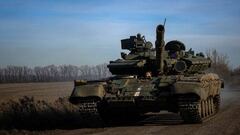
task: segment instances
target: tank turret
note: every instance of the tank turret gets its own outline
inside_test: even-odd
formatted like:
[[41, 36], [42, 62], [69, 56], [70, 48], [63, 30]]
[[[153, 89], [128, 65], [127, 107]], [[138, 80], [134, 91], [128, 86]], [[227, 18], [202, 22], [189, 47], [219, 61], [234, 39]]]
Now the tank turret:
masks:
[[165, 30], [164, 25], [158, 25], [156, 29], [156, 35], [155, 48], [152, 48], [152, 42], [146, 41], [144, 36], [141, 36], [141, 34], [137, 34], [137, 36], [130, 36], [130, 38], [124, 39], [121, 40], [121, 49], [131, 51], [127, 54], [123, 52], [121, 54], [122, 59], [119, 59], [114, 61], [110, 61], [108, 67], [111, 73], [115, 75], [129, 75], [144, 76], [147, 72], [151, 72], [152, 76], [157, 76], [163, 74], [167, 75], [186, 74], [192, 74], [203, 71], [209, 68], [211, 64], [211, 60], [207, 58], [206, 59], [202, 53], [195, 55], [194, 56], [194, 52], [190, 49], [189, 51], [185, 51], [185, 44], [177, 40], [169, 41], [165, 46], [164, 35]]
[[194, 53], [191, 48], [189, 51], [185, 51], [185, 46], [182, 42], [175, 40], [168, 42], [165, 46], [165, 52], [166, 58], [165, 56], [164, 62], [165, 66], [164, 71], [165, 74], [190, 74], [199, 73], [204, 71], [208, 69], [211, 65], [211, 60], [203, 55], [203, 53], [199, 53], [195, 55], [194, 54]]

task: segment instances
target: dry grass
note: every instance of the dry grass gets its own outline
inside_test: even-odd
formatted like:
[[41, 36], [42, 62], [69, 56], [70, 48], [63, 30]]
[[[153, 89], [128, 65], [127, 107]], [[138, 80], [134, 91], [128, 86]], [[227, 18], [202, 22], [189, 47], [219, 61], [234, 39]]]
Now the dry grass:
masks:
[[[73, 105], [69, 102], [67, 97], [69, 97], [72, 91], [73, 87], [73, 82], [53, 82], [49, 83], [24, 83], [4, 84], [0, 84], [0, 131], [7, 129], [7, 132], [17, 129], [24, 130], [36, 130], [59, 129], [73, 129], [91, 126], [91, 121], [84, 120], [78, 110], [78, 107]], [[4, 133], [0, 132], [0, 134]]]
[[32, 97], [29, 97], [25, 96], [16, 101], [10, 100], [10, 101], [2, 103], [0, 107], [0, 128], [3, 129], [30, 129], [34, 130], [39, 129], [39, 130], [44, 129], [67, 128], [71, 128], [82, 127], [83, 125], [82, 121], [81, 116], [78, 111], [78, 107], [73, 105], [72, 104], [68, 102], [67, 98], [60, 98], [55, 101], [56, 102], [49, 103], [45, 101], [41, 100], [36, 100]]

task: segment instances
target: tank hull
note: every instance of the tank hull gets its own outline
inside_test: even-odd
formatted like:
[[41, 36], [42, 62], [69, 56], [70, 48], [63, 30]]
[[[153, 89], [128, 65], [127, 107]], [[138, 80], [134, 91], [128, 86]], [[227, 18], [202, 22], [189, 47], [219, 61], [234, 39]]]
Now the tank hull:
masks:
[[219, 96], [222, 82], [216, 74], [201, 74], [193, 76], [163, 76], [155, 78], [148, 79], [126, 78], [114, 78], [107, 81], [99, 81], [89, 82], [85, 84], [81, 85], [75, 86], [72, 94], [70, 98], [70, 102], [74, 104], [80, 104], [90, 102], [96, 102], [97, 104], [96, 108], [101, 117], [105, 118], [106, 116], [111, 117], [119, 117], [123, 116], [129, 118], [136, 116], [142, 115], [149, 112], [158, 112], [163, 110], [171, 112], [180, 113], [185, 121], [191, 123], [197, 123], [202, 122], [202, 120], [213, 115], [218, 111], [219, 105]]

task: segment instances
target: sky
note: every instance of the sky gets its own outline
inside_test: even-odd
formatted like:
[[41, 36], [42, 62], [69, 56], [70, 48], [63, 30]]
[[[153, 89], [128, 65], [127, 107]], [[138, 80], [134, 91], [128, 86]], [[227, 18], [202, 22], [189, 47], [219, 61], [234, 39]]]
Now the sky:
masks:
[[230, 65], [234, 67], [240, 65], [240, 25], [240, 0], [173, 0], [169, 1], [163, 0], [0, 0], [0, 67], [9, 65], [30, 66], [43, 66], [52, 64], [59, 65], [65, 64], [80, 65], [94, 65], [103, 63], [120, 58], [121, 47], [120, 40], [139, 33], [145, 35], [146, 39], [154, 43], [155, 41], [155, 30], [157, 25], [163, 23], [165, 18], [167, 19], [165, 29], [165, 41], [175, 40], [179, 40], [186, 44], [187, 49], [192, 48], [197, 52], [205, 52], [209, 49], [216, 49], [220, 52], [229, 56]]

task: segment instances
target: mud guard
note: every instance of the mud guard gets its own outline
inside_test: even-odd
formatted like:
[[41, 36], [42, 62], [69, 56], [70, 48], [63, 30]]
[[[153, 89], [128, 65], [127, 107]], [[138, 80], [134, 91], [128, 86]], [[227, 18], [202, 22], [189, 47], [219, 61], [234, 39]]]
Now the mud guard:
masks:
[[196, 94], [201, 99], [206, 99], [210, 96], [214, 96], [219, 94], [220, 90], [220, 87], [222, 86], [216, 87], [211, 87], [205, 86], [200, 82], [178, 82], [174, 84], [174, 89], [176, 94], [191, 94], [189, 93]]
[[75, 86], [71, 95], [71, 97], [76, 98], [80, 97], [78, 98], [93, 97], [97, 97], [101, 99], [104, 97], [105, 93], [105, 92], [104, 88], [102, 84], [91, 84], [89, 85], [90, 84], [86, 85]]

